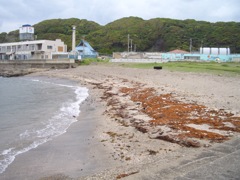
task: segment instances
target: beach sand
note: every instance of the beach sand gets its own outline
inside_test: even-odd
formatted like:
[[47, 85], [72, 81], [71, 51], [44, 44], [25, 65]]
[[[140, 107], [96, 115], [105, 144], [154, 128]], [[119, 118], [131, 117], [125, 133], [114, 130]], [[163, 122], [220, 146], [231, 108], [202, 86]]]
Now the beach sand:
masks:
[[[169, 175], [168, 168], [176, 167], [181, 163], [190, 161], [207, 149], [218, 146], [220, 142], [224, 142], [239, 137], [239, 124], [234, 124], [233, 120], [228, 118], [239, 118], [240, 114], [239, 104], [240, 100], [240, 84], [239, 77], [228, 77], [220, 75], [203, 74], [197, 73], [175, 72], [164, 70], [124, 68], [113, 64], [99, 65], [81, 66], [73, 69], [45, 71], [32, 74], [29, 76], [43, 76], [70, 79], [78, 82], [89, 89], [90, 96], [81, 106], [81, 113], [77, 122], [72, 125], [66, 133], [25, 154], [19, 155], [2, 175], [3, 179], [110, 179], [140, 179], [144, 177], [151, 177], [155, 172], [164, 171], [166, 179], [171, 179], [185, 172], [176, 172]], [[178, 118], [185, 117], [192, 119], [202, 115], [202, 110], [205, 116], [209, 116], [215, 123], [216, 117], [221, 116], [222, 120], [229, 120], [220, 126], [194, 122], [177, 126], [170, 123], [162, 123], [156, 119], [167, 119], [164, 114], [151, 113], [160, 107], [149, 105], [149, 100], [157, 98], [170, 104], [164, 106], [164, 109], [172, 110], [170, 106], [174, 106], [187, 108], [198, 104], [197, 109], [190, 112], [192, 117], [188, 117], [184, 114], [180, 114]], [[200, 138], [196, 135], [191, 134], [192, 129], [199, 130]], [[174, 113], [175, 109], [169, 112]]]

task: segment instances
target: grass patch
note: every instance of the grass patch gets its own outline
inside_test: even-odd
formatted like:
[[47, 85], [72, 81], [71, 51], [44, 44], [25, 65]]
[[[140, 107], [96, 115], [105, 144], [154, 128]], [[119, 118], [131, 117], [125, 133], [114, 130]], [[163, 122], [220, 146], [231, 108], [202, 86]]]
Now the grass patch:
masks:
[[228, 62], [223, 63], [211, 62], [188, 62], [184, 61], [182, 62], [177, 62], [157, 63], [122, 63], [121, 66], [126, 67], [134, 68], [149, 69], [153, 69], [154, 66], [162, 66], [164, 70], [165, 69], [174, 71], [193, 72], [210, 73], [214, 74], [233, 75], [240, 75], [240, 63]]
[[104, 63], [108, 63], [109, 61], [109, 59], [107, 59], [103, 60], [98, 58], [86, 58], [80, 61], [76, 61], [77, 64], [80, 65], [86, 65], [95, 64]]

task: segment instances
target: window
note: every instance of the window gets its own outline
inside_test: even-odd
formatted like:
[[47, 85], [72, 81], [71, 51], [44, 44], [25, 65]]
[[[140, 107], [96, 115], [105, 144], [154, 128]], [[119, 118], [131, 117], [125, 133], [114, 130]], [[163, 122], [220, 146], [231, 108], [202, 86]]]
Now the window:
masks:
[[4, 52], [6, 52], [6, 46], [3, 46], [1, 51]]
[[63, 47], [59, 46], [58, 45], [58, 50], [59, 52], [63, 52]]
[[200, 60], [200, 56], [184, 56], [184, 59], [196, 60]]
[[42, 48], [42, 44], [37, 44], [37, 50], [41, 50]]
[[33, 47], [35, 47], [33, 43], [32, 45], [29, 46], [29, 48], [32, 52], [35, 48]]
[[49, 46], [48, 44], [47, 49], [52, 49], [52, 46]]

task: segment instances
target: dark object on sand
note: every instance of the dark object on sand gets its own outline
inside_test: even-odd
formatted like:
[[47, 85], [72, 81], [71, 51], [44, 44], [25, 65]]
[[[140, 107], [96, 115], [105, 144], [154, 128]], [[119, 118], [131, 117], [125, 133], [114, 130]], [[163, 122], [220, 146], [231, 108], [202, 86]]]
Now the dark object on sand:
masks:
[[154, 66], [153, 68], [157, 70], [163, 69], [162, 68], [162, 66]]

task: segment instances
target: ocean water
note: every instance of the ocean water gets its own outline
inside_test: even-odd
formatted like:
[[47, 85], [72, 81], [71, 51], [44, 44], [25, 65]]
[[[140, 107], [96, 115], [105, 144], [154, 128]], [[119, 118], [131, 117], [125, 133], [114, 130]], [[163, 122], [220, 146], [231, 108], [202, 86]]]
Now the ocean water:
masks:
[[78, 86], [73, 82], [62, 80], [45, 78], [41, 77], [35, 78], [28, 77], [6, 78], [0, 77], [0, 154], [0, 174], [3, 173], [19, 154], [25, 153], [34, 148], [36, 148], [40, 145], [66, 132], [69, 126], [73, 123], [77, 121], [77, 118], [80, 112], [81, 103], [88, 97], [88, 92], [87, 88]]

